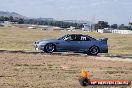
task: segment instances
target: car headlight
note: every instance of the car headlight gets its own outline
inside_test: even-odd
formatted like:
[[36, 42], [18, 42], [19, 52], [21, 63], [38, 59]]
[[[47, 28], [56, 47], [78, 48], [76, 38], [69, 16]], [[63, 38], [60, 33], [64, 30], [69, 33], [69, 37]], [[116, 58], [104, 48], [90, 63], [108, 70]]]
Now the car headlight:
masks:
[[40, 42], [35, 42], [35, 44], [40, 45], [45, 45], [47, 43], [43, 41], [38, 41]]
[[39, 44], [39, 42], [35, 42], [35, 44]]

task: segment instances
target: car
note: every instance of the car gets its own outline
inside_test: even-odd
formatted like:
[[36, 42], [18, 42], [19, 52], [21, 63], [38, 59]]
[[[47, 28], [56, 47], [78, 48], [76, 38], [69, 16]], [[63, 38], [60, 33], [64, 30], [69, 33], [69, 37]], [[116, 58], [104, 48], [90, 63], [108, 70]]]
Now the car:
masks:
[[96, 39], [90, 36], [81, 34], [69, 34], [65, 35], [59, 38], [53, 39], [49, 39], [39, 40], [34, 43], [35, 50], [39, 50], [43, 51], [47, 53], [58, 52], [71, 52], [80, 53], [84, 53], [88, 55], [97, 55], [99, 53], [108, 53], [108, 47], [107, 42], [108, 38], [106, 38]]

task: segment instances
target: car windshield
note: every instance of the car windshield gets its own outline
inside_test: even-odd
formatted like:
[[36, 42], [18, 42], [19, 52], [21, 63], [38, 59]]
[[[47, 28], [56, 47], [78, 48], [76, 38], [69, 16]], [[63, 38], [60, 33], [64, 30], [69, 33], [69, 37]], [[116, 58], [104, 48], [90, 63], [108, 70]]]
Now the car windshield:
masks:
[[64, 36], [58, 38], [58, 40], [60, 40], [66, 37], [68, 35], [64, 35]]

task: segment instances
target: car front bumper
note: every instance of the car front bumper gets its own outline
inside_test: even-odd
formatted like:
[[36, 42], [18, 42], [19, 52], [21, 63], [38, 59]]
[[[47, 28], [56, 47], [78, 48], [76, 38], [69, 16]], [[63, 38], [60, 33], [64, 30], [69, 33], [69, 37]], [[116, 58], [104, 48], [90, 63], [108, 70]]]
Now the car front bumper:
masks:
[[46, 46], [42, 45], [39, 45], [35, 44], [34, 46], [35, 50], [40, 51], [38, 50], [44, 51], [44, 47]]

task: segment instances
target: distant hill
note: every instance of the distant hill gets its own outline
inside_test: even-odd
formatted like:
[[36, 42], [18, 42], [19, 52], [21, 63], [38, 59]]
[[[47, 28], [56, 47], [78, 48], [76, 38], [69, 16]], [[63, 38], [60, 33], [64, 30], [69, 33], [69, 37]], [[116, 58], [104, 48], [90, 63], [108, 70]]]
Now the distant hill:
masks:
[[12, 12], [0, 11], [0, 16], [2, 16], [9, 17], [9, 16], [21, 18], [26, 18], [26, 17], [15, 12]]

